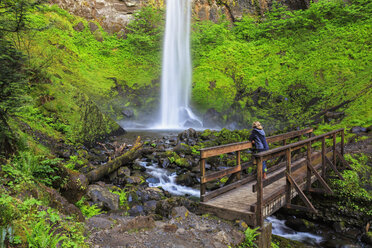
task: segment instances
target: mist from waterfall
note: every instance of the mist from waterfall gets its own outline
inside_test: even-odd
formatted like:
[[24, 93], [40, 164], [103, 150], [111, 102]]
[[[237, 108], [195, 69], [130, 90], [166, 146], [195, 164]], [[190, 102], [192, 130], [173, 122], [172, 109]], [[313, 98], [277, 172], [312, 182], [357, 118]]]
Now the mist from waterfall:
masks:
[[165, 37], [164, 43], [161, 88], [161, 108], [160, 127], [164, 129], [177, 129], [186, 127], [193, 123], [202, 126], [201, 123], [189, 107], [191, 88], [191, 77], [192, 73], [191, 66], [190, 43], [191, 2], [191, 0], [168, 0], [167, 3]]

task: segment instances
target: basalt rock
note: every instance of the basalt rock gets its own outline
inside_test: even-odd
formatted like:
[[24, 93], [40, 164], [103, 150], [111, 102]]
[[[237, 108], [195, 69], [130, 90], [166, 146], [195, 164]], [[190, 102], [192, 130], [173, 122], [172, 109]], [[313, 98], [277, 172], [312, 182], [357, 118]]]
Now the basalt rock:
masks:
[[112, 193], [106, 188], [99, 185], [89, 185], [87, 194], [90, 199], [93, 203], [98, 205], [98, 206], [103, 208], [105, 210], [119, 210], [119, 195]]

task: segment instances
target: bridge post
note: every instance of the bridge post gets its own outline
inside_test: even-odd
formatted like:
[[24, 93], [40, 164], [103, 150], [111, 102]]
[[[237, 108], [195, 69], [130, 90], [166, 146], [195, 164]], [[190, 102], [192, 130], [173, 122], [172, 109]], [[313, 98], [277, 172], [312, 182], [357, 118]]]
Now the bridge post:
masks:
[[241, 178], [241, 154], [240, 149], [238, 152], [237, 150], [236, 158], [236, 162], [237, 166], [239, 169], [239, 170], [236, 175], [237, 179], [240, 180]]
[[256, 160], [257, 168], [257, 200], [256, 219], [256, 225], [258, 226], [262, 226], [264, 222], [263, 213], [262, 213], [263, 193], [263, 177], [262, 164], [263, 162], [262, 157], [256, 157], [255, 160]]
[[[202, 180], [205, 176], [205, 159], [201, 159], [200, 162], [200, 168], [201, 178]], [[201, 179], [200, 190], [200, 199], [203, 203], [203, 200], [204, 202], [203, 195], [205, 195], [206, 190], [206, 186], [202, 181]]]
[[[291, 148], [288, 148], [286, 151], [286, 161], [287, 159], [286, 166], [286, 171], [290, 176], [291, 174]], [[291, 186], [290, 182], [286, 176], [286, 203], [288, 206], [291, 202]]]
[[333, 133], [332, 138], [333, 136], [333, 163], [336, 167], [337, 160], [336, 159], [336, 133]]
[[326, 148], [325, 137], [323, 137], [322, 140], [322, 149], [321, 153], [322, 161], [322, 177], [325, 178], [326, 176], [326, 157], [325, 159], [326, 153]]
[[307, 165], [307, 173], [306, 186], [306, 190], [308, 190], [309, 191], [311, 187], [311, 174], [312, 172], [310, 168], [308, 167], [311, 166], [311, 141], [307, 143], [307, 157], [306, 161]]

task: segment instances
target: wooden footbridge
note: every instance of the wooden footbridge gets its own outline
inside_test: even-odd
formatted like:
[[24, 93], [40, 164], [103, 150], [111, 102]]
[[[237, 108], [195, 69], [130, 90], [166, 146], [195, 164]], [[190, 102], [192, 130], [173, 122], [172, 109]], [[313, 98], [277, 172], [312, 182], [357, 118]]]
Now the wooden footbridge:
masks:
[[[313, 136], [313, 129], [309, 128], [303, 130], [267, 137], [270, 150], [253, 155], [250, 162], [241, 165], [241, 153], [253, 147], [251, 142], [243, 142], [208, 148], [200, 150], [201, 154], [200, 167], [201, 171], [200, 190], [201, 208], [203, 212], [213, 213], [222, 218], [231, 220], [241, 219], [251, 226], [262, 226], [264, 219], [283, 207], [315, 212], [316, 210], [303, 191], [313, 191], [333, 194], [325, 179], [327, 169], [332, 170], [339, 178], [343, 179], [336, 166], [338, 160], [344, 166], [349, 167], [343, 157], [344, 151], [344, 129], [340, 129], [317, 136]], [[206, 174], [205, 164], [207, 158], [232, 153], [236, 153], [236, 166], [223, 170]], [[206, 184], [226, 176], [230, 176], [223, 187], [206, 193]], [[262, 179], [262, 161], [268, 161], [268, 168], [267, 179]], [[291, 204], [291, 200], [297, 195], [304, 201], [304, 206]], [[257, 165], [257, 173], [250, 175], [243, 175], [244, 170]], [[312, 184], [317, 180], [322, 188], [313, 188]], [[340, 144], [335, 142], [340, 139]], [[277, 147], [272, 149], [272, 145]]]

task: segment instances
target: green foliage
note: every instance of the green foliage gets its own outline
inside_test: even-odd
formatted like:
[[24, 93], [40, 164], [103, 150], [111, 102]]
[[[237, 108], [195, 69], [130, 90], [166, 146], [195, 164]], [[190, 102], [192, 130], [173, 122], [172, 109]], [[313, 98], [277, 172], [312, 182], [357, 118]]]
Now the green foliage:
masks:
[[145, 54], [150, 52], [159, 51], [161, 47], [160, 43], [163, 35], [164, 29], [164, 20], [163, 13], [162, 9], [157, 8], [150, 6], [146, 6], [135, 12], [133, 21], [128, 24], [127, 28], [128, 32], [127, 37], [128, 42], [130, 43], [137, 52]]
[[242, 248], [247, 248], [258, 247], [256, 243], [255, 244], [256, 238], [259, 234], [257, 231], [259, 228], [252, 229], [248, 227], [245, 231], [244, 233], [245, 235], [245, 241], [237, 247]]
[[29, 244], [29, 247], [36, 248], [44, 248], [55, 247], [64, 240], [67, 238], [63, 235], [56, 233], [56, 229], [53, 230], [53, 226], [48, 224], [44, 219], [40, 219], [33, 227], [31, 232], [26, 231], [27, 236], [27, 240]]
[[343, 202], [339, 204], [341, 209], [347, 207], [349, 207], [357, 211], [362, 212], [368, 215], [372, 215], [372, 212], [369, 206], [372, 199], [372, 192], [369, 190], [365, 190], [371, 188], [370, 174], [372, 173], [371, 168], [367, 164], [368, 159], [366, 155], [362, 154], [352, 156], [348, 154], [344, 157], [350, 164], [353, 170], [346, 170], [342, 172], [342, 176], [343, 176], [345, 180], [335, 179], [331, 181], [331, 186], [341, 198]]
[[[337, 105], [346, 100], [353, 101], [337, 111], [345, 111], [345, 116], [340, 126], [357, 125], [367, 126], [372, 124], [370, 107], [372, 90], [369, 86], [368, 73], [371, 69], [370, 62], [370, 42], [364, 38], [369, 33], [371, 4], [366, 1], [354, 1], [347, 3], [337, 0], [331, 1], [325, 0], [312, 3], [308, 10], [288, 11], [281, 5], [275, 2], [272, 9], [261, 19], [250, 16], [244, 16], [232, 27], [206, 22], [195, 24], [196, 28], [205, 25], [207, 30], [194, 28], [194, 51], [193, 100], [202, 112], [213, 107], [227, 117], [225, 121], [235, 121], [244, 126], [259, 118], [266, 126], [276, 130], [288, 127], [300, 127], [309, 125], [315, 120], [311, 118], [321, 111]], [[214, 32], [217, 28], [224, 31]], [[220, 33], [222, 38], [216, 38]], [[199, 38], [205, 36], [211, 39]], [[196, 45], [202, 43], [201, 48]]]
[[115, 194], [119, 195], [119, 199], [120, 207], [127, 211], [128, 211], [130, 207], [129, 208], [128, 196], [128, 192], [124, 189], [119, 189], [115, 190], [110, 191]]
[[[60, 159], [46, 159], [42, 156], [36, 156], [29, 151], [25, 151], [20, 153], [20, 154], [14, 161], [14, 166], [15, 170], [17, 170], [21, 173], [22, 177], [34, 179], [39, 181], [47, 185], [51, 186], [54, 181], [60, 178], [55, 172], [55, 165], [60, 162]], [[13, 170], [9, 167], [6, 167], [6, 172], [10, 172]], [[15, 172], [18, 174], [20, 173]]]
[[104, 213], [103, 211], [94, 204], [90, 206], [86, 201], [85, 197], [82, 197], [79, 201], [74, 204], [81, 210], [81, 211], [83, 215], [87, 218], [88, 218]]

